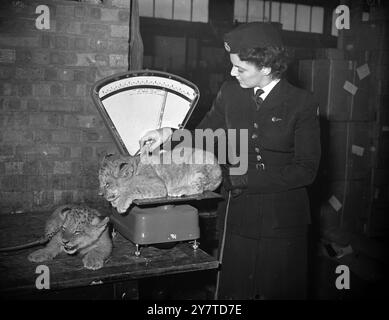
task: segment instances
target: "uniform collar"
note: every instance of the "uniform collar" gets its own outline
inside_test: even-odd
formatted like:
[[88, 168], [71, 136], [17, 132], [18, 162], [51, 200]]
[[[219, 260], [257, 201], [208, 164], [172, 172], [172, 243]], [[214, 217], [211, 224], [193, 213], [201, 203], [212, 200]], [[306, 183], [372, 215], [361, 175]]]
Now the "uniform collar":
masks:
[[278, 83], [281, 79], [275, 79], [268, 84], [262, 88], [258, 87], [254, 87], [254, 95], [258, 89], [261, 89], [265, 92], [260, 95], [260, 96], [264, 101], [268, 95], [271, 91]]

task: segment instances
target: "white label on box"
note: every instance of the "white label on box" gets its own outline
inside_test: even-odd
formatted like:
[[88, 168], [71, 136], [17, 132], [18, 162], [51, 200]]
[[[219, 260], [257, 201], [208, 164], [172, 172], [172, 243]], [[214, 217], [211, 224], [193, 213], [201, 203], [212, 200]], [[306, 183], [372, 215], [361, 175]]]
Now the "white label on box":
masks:
[[356, 145], [352, 145], [352, 153], [357, 155], [359, 156], [363, 156], [364, 150], [364, 148]]
[[335, 211], [339, 211], [341, 209], [342, 205], [338, 199], [333, 195], [328, 201], [332, 207], [333, 207]]
[[355, 86], [355, 85], [348, 81], [345, 81], [344, 87], [343, 87], [345, 90], [349, 92], [353, 95], [355, 95], [358, 89], [359, 88]]
[[359, 79], [361, 80], [369, 75], [370, 75], [370, 71], [368, 65], [369, 64], [365, 64], [361, 66], [356, 69]]
[[370, 16], [369, 12], [363, 12], [362, 15], [362, 21], [364, 22], [369, 21]]

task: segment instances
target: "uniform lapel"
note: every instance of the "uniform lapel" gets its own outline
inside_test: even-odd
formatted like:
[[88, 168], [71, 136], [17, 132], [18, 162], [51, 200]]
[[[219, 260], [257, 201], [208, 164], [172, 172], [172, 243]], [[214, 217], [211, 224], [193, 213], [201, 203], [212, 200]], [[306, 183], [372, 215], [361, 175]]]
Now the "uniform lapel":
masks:
[[285, 79], [281, 79], [274, 88], [273, 88], [265, 99], [261, 107], [261, 108], [265, 108], [267, 109], [272, 108], [279, 105], [288, 97], [287, 93], [288, 89], [288, 83]]

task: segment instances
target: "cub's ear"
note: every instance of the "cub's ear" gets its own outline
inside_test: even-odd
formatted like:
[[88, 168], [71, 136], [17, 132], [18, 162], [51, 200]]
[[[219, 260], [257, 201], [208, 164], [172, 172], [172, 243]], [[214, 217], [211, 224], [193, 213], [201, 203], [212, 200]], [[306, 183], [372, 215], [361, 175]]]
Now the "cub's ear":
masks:
[[92, 224], [96, 227], [98, 228], [105, 227], [109, 221], [109, 217], [105, 217], [105, 218], [101, 220], [98, 218], [93, 219]]
[[115, 155], [111, 153], [107, 153], [109, 154], [106, 154], [102, 157], [101, 164], [106, 163], [104, 162], [111, 160], [109, 159]]
[[63, 207], [59, 213], [60, 218], [64, 220], [65, 220], [67, 215], [72, 209], [71, 207], [65, 207], [64, 209]]
[[124, 168], [128, 167], [128, 163], [122, 163], [121, 165], [120, 163], [119, 170], [126, 169]]
[[133, 166], [129, 163], [121, 163], [119, 167], [119, 176], [121, 177], [125, 177], [129, 176], [133, 174]]
[[71, 211], [73, 206], [69, 205], [65, 205], [59, 207], [55, 209], [51, 216], [50, 216], [46, 222], [45, 231], [45, 235], [49, 235], [51, 236], [55, 234], [60, 230], [64, 223], [67, 216]]

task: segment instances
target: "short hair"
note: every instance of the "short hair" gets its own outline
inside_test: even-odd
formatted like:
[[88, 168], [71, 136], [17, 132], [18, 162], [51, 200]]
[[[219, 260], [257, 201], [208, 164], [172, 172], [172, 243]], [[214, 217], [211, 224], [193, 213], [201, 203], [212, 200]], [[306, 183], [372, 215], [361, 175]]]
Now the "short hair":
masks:
[[279, 47], [269, 46], [262, 48], [257, 48], [243, 49], [239, 50], [238, 55], [240, 60], [248, 62], [254, 64], [258, 69], [262, 69], [263, 67], [267, 67], [271, 68], [271, 72], [270, 76], [274, 79], [278, 79], [281, 78], [283, 73], [287, 70], [289, 61], [289, 56], [286, 47]]

